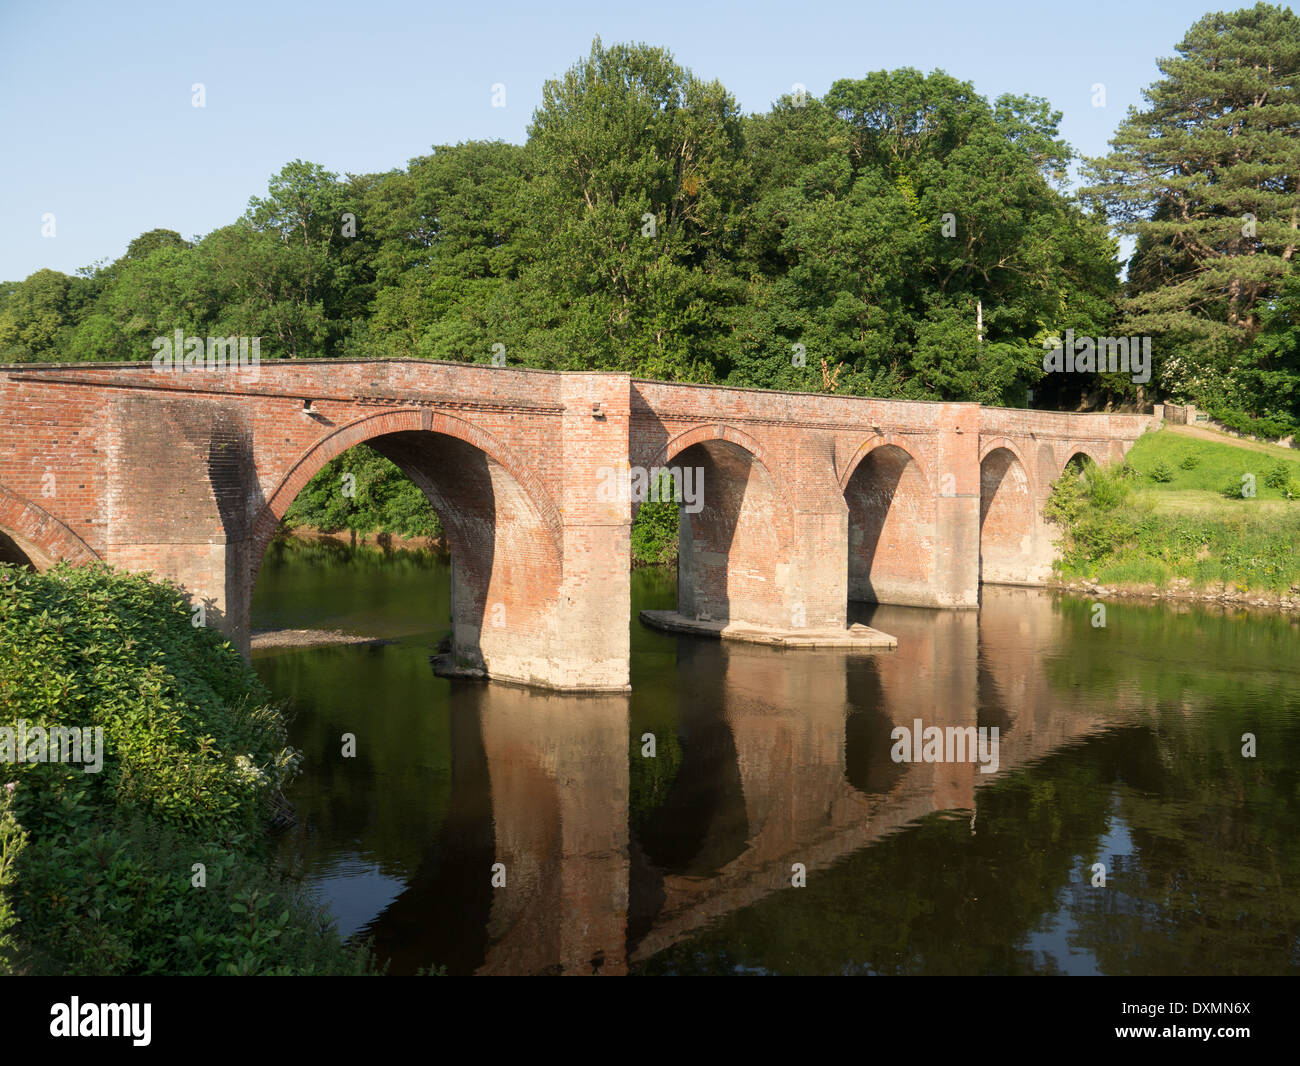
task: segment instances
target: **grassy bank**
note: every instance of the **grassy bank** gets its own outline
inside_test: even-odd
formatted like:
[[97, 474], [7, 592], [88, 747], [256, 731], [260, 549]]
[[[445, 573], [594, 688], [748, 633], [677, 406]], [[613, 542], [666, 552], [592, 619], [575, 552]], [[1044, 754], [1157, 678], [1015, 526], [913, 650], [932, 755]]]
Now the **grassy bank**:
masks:
[[[214, 631], [192, 625], [190, 610], [177, 589], [99, 566], [35, 573], [0, 565], [0, 971], [36, 974], [302, 974], [365, 972], [367, 953], [344, 946], [322, 914], [276, 873], [267, 840], [281, 790], [296, 772], [299, 754], [287, 745], [283, 717], [243, 658]], [[76, 762], [31, 761], [41, 745], [15, 758], [19, 724], [31, 737], [34, 727], [102, 730], [97, 773]]]
[[1065, 581], [1095, 582], [1108, 587], [1289, 599], [1300, 587], [1300, 453], [1271, 445], [1231, 443], [1205, 431], [1181, 427], [1168, 427], [1141, 437], [1120, 468], [1069, 471], [1054, 486], [1047, 513], [1061, 528], [1059, 575]]

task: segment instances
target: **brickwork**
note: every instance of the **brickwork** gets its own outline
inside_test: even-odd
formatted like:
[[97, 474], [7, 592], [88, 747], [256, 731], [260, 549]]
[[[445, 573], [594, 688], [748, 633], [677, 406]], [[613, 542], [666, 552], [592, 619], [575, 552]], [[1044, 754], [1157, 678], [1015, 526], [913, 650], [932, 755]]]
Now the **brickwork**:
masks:
[[1051, 480], [1080, 451], [1103, 463], [1121, 457], [1152, 419], [1138, 415], [1080, 415], [648, 382], [617, 374], [559, 373], [404, 360], [264, 362], [258, 371], [160, 373], [147, 364], [0, 367], [0, 543], [38, 565], [96, 560], [177, 580], [206, 607], [208, 620], [247, 650], [249, 601], [265, 549], [294, 496], [332, 457], [363, 441], [392, 460], [425, 492], [443, 521], [454, 557], [454, 659], [495, 678], [567, 689], [618, 690], [628, 685], [629, 528], [639, 501], [601, 495], [602, 480], [611, 468], [689, 466], [703, 471], [702, 509], [683, 515], [678, 611], [692, 617], [793, 629], [844, 626], [848, 599], [974, 608], [980, 580], [1029, 583], [1043, 579], [1052, 541], [1040, 513]]

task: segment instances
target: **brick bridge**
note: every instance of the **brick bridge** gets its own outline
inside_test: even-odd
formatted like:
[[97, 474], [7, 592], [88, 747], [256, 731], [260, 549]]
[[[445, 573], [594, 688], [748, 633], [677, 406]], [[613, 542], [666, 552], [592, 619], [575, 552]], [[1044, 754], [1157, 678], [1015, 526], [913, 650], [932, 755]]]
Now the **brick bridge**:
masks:
[[454, 658], [499, 679], [563, 689], [620, 690], [628, 685], [630, 529], [637, 502], [607, 490], [611, 471], [672, 466], [703, 471], [702, 510], [682, 514], [678, 609], [683, 616], [781, 634], [844, 631], [848, 600], [958, 608], [977, 607], [980, 582], [1034, 584], [1047, 576], [1052, 537], [1040, 514], [1051, 482], [1077, 454], [1104, 463], [1120, 458], [1157, 416], [1060, 413], [641, 381], [618, 373], [564, 373], [409, 360], [263, 362], [258, 369], [161, 371], [144, 364], [19, 365], [0, 368], [0, 556], [37, 565], [97, 560], [179, 581], [237, 646], [247, 651], [250, 595], [266, 548], [292, 499], [327, 461], [362, 441], [394, 462], [429, 498], [443, 523], [453, 558]]

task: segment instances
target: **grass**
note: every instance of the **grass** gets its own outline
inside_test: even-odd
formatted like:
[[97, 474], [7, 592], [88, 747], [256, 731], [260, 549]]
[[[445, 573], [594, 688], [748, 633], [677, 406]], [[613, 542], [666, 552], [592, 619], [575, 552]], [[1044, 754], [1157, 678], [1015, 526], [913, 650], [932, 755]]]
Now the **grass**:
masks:
[[[1056, 566], [1062, 577], [1094, 580], [1111, 587], [1165, 587], [1176, 581], [1200, 589], [1225, 587], [1240, 593], [1286, 593], [1300, 585], [1300, 455], [1285, 448], [1254, 445], [1242, 446], [1168, 428], [1144, 435], [1129, 452], [1124, 467], [1067, 474], [1055, 483], [1048, 513], [1062, 529], [1062, 557]], [[1241, 485], [1253, 486], [1254, 496], [1242, 496]]]
[[[1157, 509], [1181, 512], [1198, 509], [1226, 514], [1238, 500], [1225, 500], [1221, 491], [1230, 481], [1240, 485], [1243, 474], [1254, 474], [1256, 495], [1253, 500], [1239, 499], [1243, 503], [1288, 503], [1283, 491], [1265, 483], [1266, 471], [1279, 462], [1290, 468], [1291, 480], [1300, 486], [1300, 452], [1271, 445], [1249, 447], [1212, 441], [1180, 431], [1178, 427], [1167, 427], [1160, 431], [1147, 433], [1137, 441], [1126, 458], [1127, 464], [1141, 475], [1139, 495], [1148, 497]], [[1161, 484], [1150, 476], [1161, 463], [1172, 472], [1172, 480]], [[1190, 460], [1196, 463], [1190, 469], [1182, 464]]]

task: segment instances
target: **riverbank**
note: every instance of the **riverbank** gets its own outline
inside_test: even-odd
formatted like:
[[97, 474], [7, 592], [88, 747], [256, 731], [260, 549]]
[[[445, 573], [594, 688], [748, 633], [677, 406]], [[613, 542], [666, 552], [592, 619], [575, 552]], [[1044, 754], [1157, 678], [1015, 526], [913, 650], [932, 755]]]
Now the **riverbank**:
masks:
[[1223, 604], [1246, 608], [1300, 612], [1300, 455], [1289, 449], [1238, 440], [1197, 427], [1169, 426], [1139, 438], [1121, 467], [1069, 472], [1055, 483], [1044, 513], [1061, 531], [1053, 589], [1092, 597]]
[[[273, 829], [285, 809], [284, 792], [299, 770], [303, 753], [287, 744], [287, 725], [280, 706], [231, 644], [213, 629], [191, 625], [190, 605], [177, 587], [97, 565], [37, 572], [0, 566], [0, 950], [0, 974], [161, 975], [270, 975], [357, 974], [372, 970], [368, 948], [344, 944], [321, 909], [271, 861]], [[59, 761], [31, 751], [58, 727], [77, 737], [61, 743]], [[25, 735], [24, 756], [6, 753], [4, 740]]]
[[449, 555], [449, 548], [444, 535], [432, 536], [409, 536], [374, 530], [361, 532], [345, 530], [327, 531], [311, 525], [292, 525], [284, 524], [277, 530], [276, 539], [294, 539], [309, 542], [327, 541], [354, 547], [368, 547], [386, 551], [403, 550], [427, 551], [441, 557]]
[[[334, 543], [352, 547], [363, 547], [386, 551], [410, 550], [428, 552], [439, 558], [450, 556], [450, 548], [444, 536], [405, 536], [376, 530], [360, 531], [327, 531], [314, 526], [284, 524], [277, 530], [276, 539]], [[632, 529], [632, 569], [676, 565], [676, 510], [672, 508], [669, 520], [657, 515], [654, 523], [639, 520]], [[663, 510], [673, 505], [659, 505]], [[642, 507], [643, 516], [648, 510]]]
[[1197, 588], [1184, 580], [1164, 587], [1151, 584], [1133, 583], [1110, 586], [1084, 581], [1057, 581], [1042, 586], [1049, 591], [1104, 600], [1166, 603], [1170, 605], [1210, 605], [1296, 614], [1300, 615], [1300, 586], [1283, 593], [1274, 593], [1234, 589], [1229, 587]]

